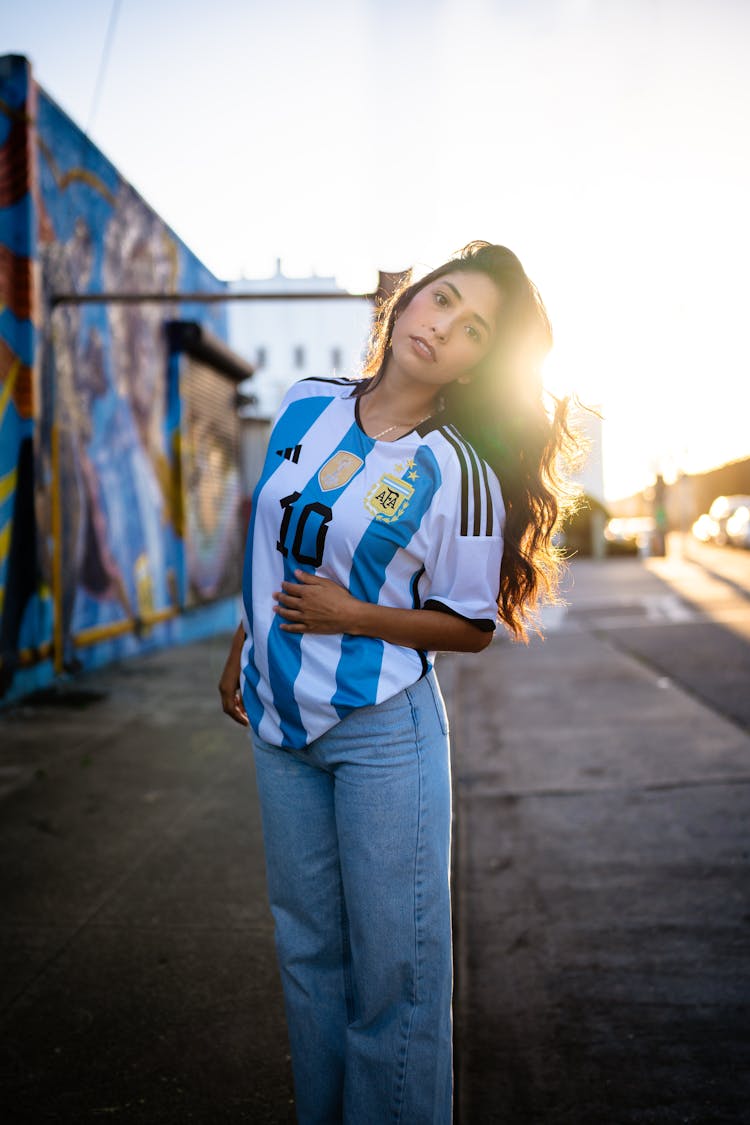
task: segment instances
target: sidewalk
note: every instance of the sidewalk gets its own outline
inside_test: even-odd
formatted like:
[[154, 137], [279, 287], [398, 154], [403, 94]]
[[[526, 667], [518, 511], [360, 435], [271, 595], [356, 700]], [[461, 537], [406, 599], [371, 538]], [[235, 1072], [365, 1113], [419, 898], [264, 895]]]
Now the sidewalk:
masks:
[[[748, 796], [750, 736], [572, 621], [527, 649], [497, 641], [484, 655], [440, 658], [439, 672], [452, 716], [456, 805], [456, 1028], [457, 1118], [461, 1125], [602, 1125], [741, 1122], [748, 1103]], [[153, 1125], [294, 1122], [290, 1074], [263, 873], [258, 817], [247, 735], [221, 716], [215, 687], [227, 644], [224, 638], [156, 655], [80, 678], [60, 700], [0, 715], [0, 847], [2, 855], [2, 1071], [4, 1122], [110, 1121]]]
[[0, 852], [2, 856], [2, 1120], [9, 1123], [113, 1121], [154, 1125], [293, 1122], [290, 1070], [264, 880], [260, 831], [248, 737], [221, 714], [216, 687], [229, 639], [222, 638], [164, 652], [79, 678], [56, 704], [23, 708], [0, 718], [0, 757], [6, 792], [0, 806]]
[[[750, 886], [748, 866], [750, 736], [574, 621], [527, 648], [496, 643], [484, 657], [452, 657], [442, 676], [452, 702], [457, 818], [457, 1034], [458, 1120], [464, 1125], [624, 1125], [628, 1123], [734, 1123], [746, 1121], [750, 1096]], [[573, 604], [599, 581], [598, 563], [578, 563]], [[637, 581], [657, 597], [658, 579], [644, 571]]]

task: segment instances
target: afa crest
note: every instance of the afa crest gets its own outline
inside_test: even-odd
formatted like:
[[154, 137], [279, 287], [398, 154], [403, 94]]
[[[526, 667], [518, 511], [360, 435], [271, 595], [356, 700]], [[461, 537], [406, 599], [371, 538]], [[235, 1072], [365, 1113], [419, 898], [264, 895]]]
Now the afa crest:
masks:
[[366, 495], [364, 501], [365, 506], [369, 513], [377, 520], [381, 522], [394, 522], [404, 513], [414, 492], [413, 486], [406, 481], [389, 473], [384, 473]]
[[344, 487], [354, 476], [364, 464], [363, 460], [354, 454], [344, 450], [340, 450], [327, 461], [319, 471], [318, 476], [319, 485], [323, 491], [331, 491]]

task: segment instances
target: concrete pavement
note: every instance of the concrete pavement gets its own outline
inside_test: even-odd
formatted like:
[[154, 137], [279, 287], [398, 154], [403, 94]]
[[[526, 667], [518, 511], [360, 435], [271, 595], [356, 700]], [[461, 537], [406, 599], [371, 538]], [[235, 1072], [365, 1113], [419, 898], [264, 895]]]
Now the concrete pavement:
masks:
[[0, 719], [5, 794], [0, 813], [2, 869], [2, 1084], [5, 1122], [82, 1122], [102, 1120], [169, 1125], [175, 1123], [292, 1122], [291, 1079], [264, 882], [260, 833], [247, 735], [219, 712], [216, 686], [226, 647], [225, 638], [163, 652], [79, 679], [56, 700], [19, 708]]
[[[551, 615], [549, 639], [525, 649], [500, 641], [480, 656], [442, 657], [438, 668], [452, 717], [456, 795], [456, 1010], [457, 1118], [463, 1125], [520, 1125], [742, 1122], [748, 1105], [748, 827], [750, 735], [603, 637], [577, 605], [608, 597], [619, 605], [628, 581], [643, 599], [673, 596], [658, 576], [632, 561], [576, 564], [571, 612]], [[219, 714], [215, 688], [226, 645], [222, 639], [169, 651], [78, 679], [60, 693], [0, 715], [0, 848], [2, 872], [2, 1074], [4, 1121], [16, 1122], [113, 1120], [150, 1123], [292, 1122], [291, 1081], [263, 876], [259, 825], [247, 737]]]
[[[450, 659], [457, 813], [457, 1062], [459, 1122], [513, 1125], [624, 1125], [628, 1123], [739, 1123], [747, 1120], [750, 1097], [750, 840], [750, 736], [655, 669], [620, 650], [614, 621], [637, 635], [638, 608], [673, 607], [671, 589], [639, 562], [575, 563], [570, 613], [554, 618], [554, 632], [528, 649], [497, 644], [485, 656]], [[668, 632], [677, 647], [689, 619], [674, 611]]]

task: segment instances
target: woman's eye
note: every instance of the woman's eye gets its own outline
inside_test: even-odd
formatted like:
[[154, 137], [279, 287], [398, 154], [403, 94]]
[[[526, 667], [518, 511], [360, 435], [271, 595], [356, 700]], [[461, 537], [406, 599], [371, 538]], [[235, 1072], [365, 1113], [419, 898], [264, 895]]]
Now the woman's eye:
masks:
[[447, 305], [448, 301], [446, 295], [440, 291], [435, 292], [435, 299], [438, 304], [442, 306]]
[[478, 331], [471, 325], [467, 325], [466, 330], [471, 339], [478, 341], [480, 340], [480, 335]]

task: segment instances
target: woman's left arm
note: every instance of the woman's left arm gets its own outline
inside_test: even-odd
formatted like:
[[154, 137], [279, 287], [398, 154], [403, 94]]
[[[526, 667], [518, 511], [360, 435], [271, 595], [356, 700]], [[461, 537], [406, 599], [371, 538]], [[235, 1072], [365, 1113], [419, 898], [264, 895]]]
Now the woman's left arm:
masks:
[[420, 609], [411, 610], [376, 605], [357, 599], [335, 582], [298, 570], [294, 572], [297, 582], [282, 582], [282, 590], [274, 594], [276, 601], [275, 612], [285, 619], [280, 629], [298, 633], [337, 634], [341, 633], [375, 637], [395, 645], [429, 651], [482, 651], [491, 641], [493, 633], [466, 619], [449, 612]]

